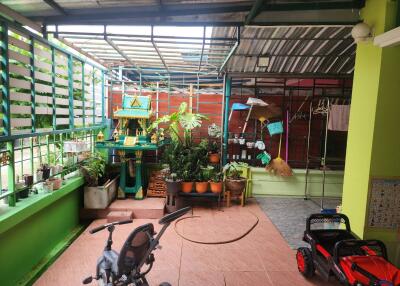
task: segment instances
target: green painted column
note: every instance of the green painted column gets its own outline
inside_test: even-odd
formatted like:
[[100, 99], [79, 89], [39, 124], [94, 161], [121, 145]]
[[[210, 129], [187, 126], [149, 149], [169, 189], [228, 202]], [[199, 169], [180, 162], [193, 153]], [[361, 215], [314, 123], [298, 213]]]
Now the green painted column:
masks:
[[232, 80], [229, 76], [225, 76], [224, 95], [224, 103], [223, 132], [223, 145], [222, 164], [223, 166], [227, 164], [227, 151], [228, 147], [229, 127], [229, 111], [231, 92], [231, 84]]
[[[400, 177], [400, 135], [398, 131], [400, 99], [399, 93], [400, 87], [400, 79], [398, 73], [400, 65], [400, 46], [387, 48], [379, 48], [371, 41], [358, 43], [357, 48], [353, 87], [352, 102], [349, 127], [343, 195], [343, 212], [349, 216], [354, 233], [362, 238], [374, 238], [383, 240], [387, 245], [391, 261], [400, 266], [400, 248], [399, 237], [396, 230], [374, 229], [368, 228], [367, 223], [368, 203], [370, 179], [376, 177]], [[362, 12], [363, 21], [373, 28], [374, 37], [395, 27], [397, 6], [397, 1], [379, 0], [368, 0]]]
[[73, 82], [73, 59], [72, 55], [69, 55], [68, 58], [68, 79], [69, 107], [69, 128], [72, 129], [74, 128], [74, 101]]

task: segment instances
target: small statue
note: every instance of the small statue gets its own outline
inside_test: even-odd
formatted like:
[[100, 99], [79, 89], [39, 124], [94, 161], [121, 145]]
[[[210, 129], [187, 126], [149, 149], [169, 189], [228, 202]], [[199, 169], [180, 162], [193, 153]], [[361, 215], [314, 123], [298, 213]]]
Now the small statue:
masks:
[[153, 144], [157, 144], [158, 142], [158, 137], [156, 133], [154, 133], [151, 137], [151, 143]]
[[101, 130], [97, 135], [97, 141], [100, 141], [98, 142], [103, 141], [104, 141], [104, 135]]

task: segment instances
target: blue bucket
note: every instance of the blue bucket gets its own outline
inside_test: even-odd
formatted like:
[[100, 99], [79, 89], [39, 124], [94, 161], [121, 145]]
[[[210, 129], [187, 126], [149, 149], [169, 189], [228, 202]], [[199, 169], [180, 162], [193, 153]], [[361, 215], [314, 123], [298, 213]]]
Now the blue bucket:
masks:
[[267, 124], [267, 127], [269, 132], [271, 136], [278, 134], [282, 134], [283, 132], [283, 125], [282, 121], [277, 121], [279, 122], [275, 122]]

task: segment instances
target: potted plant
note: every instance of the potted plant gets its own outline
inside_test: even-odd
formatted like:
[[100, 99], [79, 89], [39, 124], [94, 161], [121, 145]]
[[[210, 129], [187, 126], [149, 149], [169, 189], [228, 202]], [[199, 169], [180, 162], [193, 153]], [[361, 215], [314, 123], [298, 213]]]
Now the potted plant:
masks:
[[61, 188], [62, 184], [62, 180], [61, 178], [54, 177], [50, 178], [46, 181], [46, 182], [53, 185], [52, 190], [57, 190]]
[[182, 179], [178, 177], [179, 176], [175, 173], [170, 173], [165, 179], [165, 180], [167, 187], [167, 192], [175, 194], [176, 193], [180, 192], [182, 189]]
[[50, 176], [50, 172], [51, 170], [48, 164], [41, 164], [41, 165], [38, 169], [38, 171], [40, 171], [42, 175], [42, 178], [43, 180], [47, 180]]
[[220, 161], [220, 156], [219, 151], [220, 149], [218, 144], [216, 144], [218, 143], [214, 141], [209, 144], [208, 152], [209, 152], [208, 156], [210, 164], [211, 163], [218, 164]]
[[214, 167], [212, 166], [208, 166], [206, 167], [200, 167], [200, 171], [199, 169], [196, 173], [197, 174], [196, 181], [195, 186], [196, 184], [196, 190], [198, 193], [202, 193], [207, 192], [208, 188], [208, 184], [210, 179], [211, 179], [212, 171], [213, 173]]
[[167, 192], [172, 193], [176, 193], [181, 191], [182, 184], [183, 168], [181, 160], [182, 156], [183, 146], [180, 142], [174, 142], [174, 141], [165, 148], [162, 159], [162, 163], [168, 166], [168, 174], [165, 178], [167, 188]]
[[211, 192], [216, 193], [221, 193], [223, 185], [223, 173], [221, 172], [215, 171], [211, 177], [211, 179], [209, 183], [210, 184], [210, 188]]
[[94, 153], [81, 165], [80, 170], [85, 179], [84, 196], [84, 204], [85, 208], [92, 209], [103, 209], [107, 208], [111, 201], [115, 199], [117, 193], [118, 181], [118, 176], [114, 177], [111, 174], [113, 173], [108, 170], [106, 172], [106, 162], [102, 155], [98, 153]]
[[29, 188], [25, 185], [25, 181], [24, 180], [20, 180], [20, 178], [17, 174], [16, 178], [15, 189], [18, 190], [17, 196], [22, 199], [23, 198], [27, 198], [29, 195]]
[[196, 177], [195, 188], [197, 193], [203, 193], [207, 192], [208, 188], [208, 180], [207, 175], [203, 174], [205, 173], [200, 172]]
[[187, 170], [184, 170], [182, 178], [183, 178], [182, 185], [182, 192], [189, 193], [193, 190], [194, 181], [194, 177], [190, 169], [185, 169]]
[[243, 177], [242, 178], [243, 170], [243, 169], [248, 167], [248, 164], [241, 162], [231, 162], [224, 166], [224, 171], [226, 175], [225, 184], [226, 189], [230, 191], [231, 191], [232, 195], [235, 196], [240, 195], [243, 191], [246, 185], [247, 179]]

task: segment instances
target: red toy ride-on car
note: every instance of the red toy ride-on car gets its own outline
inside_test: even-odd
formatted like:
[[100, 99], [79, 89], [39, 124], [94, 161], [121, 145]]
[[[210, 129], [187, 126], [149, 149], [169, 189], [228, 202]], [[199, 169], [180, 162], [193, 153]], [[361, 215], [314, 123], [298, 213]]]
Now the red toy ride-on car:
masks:
[[305, 247], [300, 247], [297, 252], [296, 257], [299, 271], [307, 278], [313, 277], [316, 269], [327, 281], [332, 274], [337, 277], [342, 284], [349, 286], [400, 286], [400, 270], [388, 261], [386, 247], [380, 240], [357, 240], [351, 232], [350, 223], [348, 217], [343, 214], [312, 214], [307, 220], [303, 240], [309, 244], [311, 248]]

